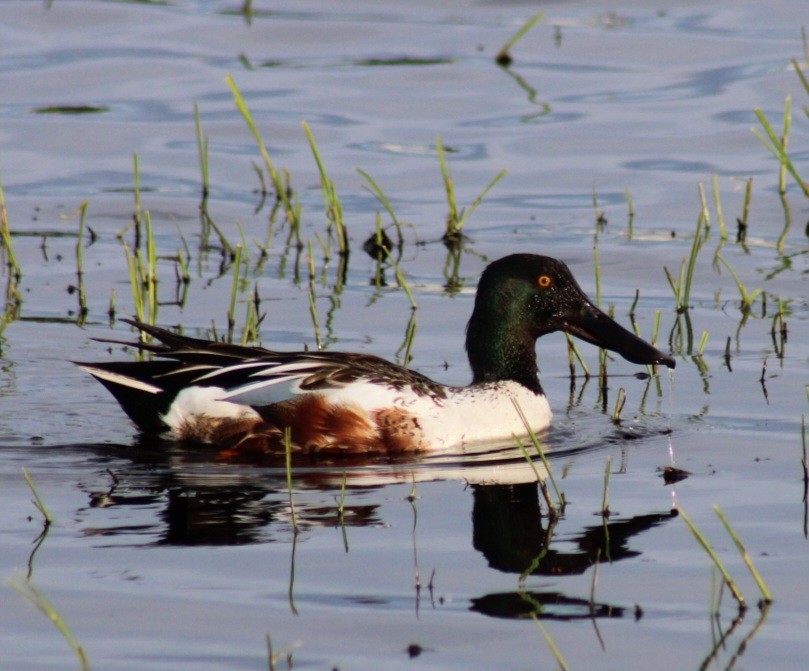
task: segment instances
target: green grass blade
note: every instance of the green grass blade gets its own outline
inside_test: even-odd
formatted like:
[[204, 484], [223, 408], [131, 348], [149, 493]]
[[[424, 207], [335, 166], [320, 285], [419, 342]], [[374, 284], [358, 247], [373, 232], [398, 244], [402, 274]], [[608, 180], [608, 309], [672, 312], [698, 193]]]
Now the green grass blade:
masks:
[[209, 191], [209, 153], [208, 155], [209, 140], [202, 130], [201, 119], [199, 105], [195, 103], [194, 108], [196, 136], [198, 151], [202, 184], [202, 197], [207, 198]]
[[[762, 134], [758, 129], [751, 129], [753, 133], [764, 145], [782, 164], [791, 175], [801, 189], [804, 195], [809, 199], [809, 184], [803, 181], [790, 159], [784, 142], [778, 136], [764, 113], [760, 108], [756, 108], [754, 111], [759, 122], [764, 130], [766, 135]], [[791, 98], [787, 97], [786, 108], [791, 109], [790, 99]]]
[[226, 76], [226, 82], [231, 91], [236, 105], [248, 126], [255, 140], [274, 188], [279, 199], [284, 200], [286, 190], [280, 174], [274, 165], [261, 135], [250, 111], [232, 75]]
[[41, 612], [48, 617], [57, 628], [79, 661], [81, 671], [89, 671], [90, 665], [85, 652], [61, 616], [42, 592], [28, 581], [23, 579], [9, 579], [8, 584], [18, 592]]
[[564, 510], [566, 503], [565, 495], [558, 487], [552, 472], [551, 465], [537, 436], [530, 424], [523, 410], [516, 399], [512, 399], [512, 403], [520, 418], [546, 470], [559, 502], [559, 507]]
[[390, 217], [396, 229], [398, 237], [398, 245], [402, 245], [404, 241], [400, 223], [391, 204], [389, 199], [379, 186], [368, 173], [358, 167], [357, 172], [366, 180], [369, 189], [379, 201]]
[[23, 477], [31, 490], [34, 497], [34, 504], [37, 509], [43, 515], [46, 525], [52, 524], [54, 519], [39, 493], [32, 478], [31, 477], [26, 468], [22, 467], [22, 471]]
[[302, 122], [302, 126], [308, 141], [319, 171], [325, 212], [330, 225], [334, 226], [340, 252], [343, 256], [348, 253], [348, 239], [344, 221], [342, 207], [333, 182], [328, 176], [325, 165], [310, 126], [306, 122]]
[[503, 66], [507, 66], [513, 61], [510, 55], [510, 51], [516, 43], [522, 39], [543, 17], [544, 12], [539, 11], [522, 26], [503, 46], [495, 57], [496, 62]]
[[505, 177], [508, 173], [508, 169], [502, 169], [488, 184], [479, 195], [463, 212], [460, 223], [460, 227], [462, 228], [471, 215], [482, 202], [491, 189]]
[[687, 514], [682, 509], [678, 507], [679, 514], [682, 518], [695, 538], [709, 556], [714, 564], [721, 574], [726, 584], [739, 605], [740, 609], [746, 609], [745, 599], [733, 580], [724, 564], [718, 556], [706, 538]]
[[293, 495], [291, 455], [292, 455], [292, 450], [291, 427], [285, 427], [284, 432], [285, 460], [286, 480], [288, 492], [290, 512], [294, 532], [297, 536], [298, 527]]
[[555, 659], [563, 671], [567, 671], [569, 666], [553, 638], [547, 630], [541, 623], [540, 619], [536, 616], [533, 612], [531, 616], [542, 635]]
[[713, 509], [721, 521], [737, 548], [744, 562], [748, 568], [761, 593], [763, 602], [768, 604], [772, 602], [772, 594], [763, 579], [752, 560], [741, 539], [732, 527], [727, 517], [718, 505], [714, 505]]

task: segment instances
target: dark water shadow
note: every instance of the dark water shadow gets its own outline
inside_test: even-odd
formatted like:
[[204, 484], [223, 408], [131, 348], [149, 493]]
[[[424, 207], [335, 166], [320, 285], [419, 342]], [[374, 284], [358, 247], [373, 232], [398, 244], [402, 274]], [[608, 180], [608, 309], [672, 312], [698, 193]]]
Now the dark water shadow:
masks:
[[[100, 519], [91, 511], [117, 508], [130, 511], [132, 515], [114, 515], [84, 527], [83, 534], [119, 544], [150, 545], [234, 545], [271, 542], [288, 531], [290, 519], [287, 473], [283, 458], [258, 462], [223, 460], [215, 450], [144, 438], [132, 444], [97, 444], [38, 446], [36, 450], [62, 456], [77, 456], [92, 478], [79, 478], [78, 486], [87, 496], [87, 504], [80, 511], [86, 520]], [[547, 472], [536, 454], [531, 464], [514, 444], [470, 448], [464, 454], [386, 457], [355, 456], [329, 459], [296, 458], [291, 465], [297, 523], [307, 528], [381, 525], [378, 503], [354, 504], [347, 495], [341, 514], [336, 503], [348, 492], [380, 490], [390, 485], [452, 480], [468, 483], [473, 494], [474, 546], [485, 555], [494, 569], [523, 573], [530, 559], [536, 556], [546, 535], [543, 513], [537, 495], [537, 476], [545, 480]], [[553, 566], [554, 575], [582, 572], [593, 563], [593, 554], [598, 548], [614, 560], [630, 555], [620, 541], [660, 522], [659, 514], [632, 521], [610, 520], [610, 548], [605, 548], [600, 527], [581, 530], [580, 550], [571, 554], [550, 552], [542, 566]], [[569, 428], [552, 429], [542, 436], [552, 462], [590, 451], [595, 452], [669, 432], [644, 427], [632, 433], [617, 425], [607, 436], [585, 438]]]

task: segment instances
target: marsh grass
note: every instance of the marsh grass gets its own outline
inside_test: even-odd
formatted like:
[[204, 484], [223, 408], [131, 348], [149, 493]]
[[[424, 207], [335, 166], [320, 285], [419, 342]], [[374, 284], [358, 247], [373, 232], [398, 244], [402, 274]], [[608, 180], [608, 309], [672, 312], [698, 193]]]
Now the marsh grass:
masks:
[[628, 187], [626, 187], [624, 191], [625, 198], [627, 205], [628, 211], [627, 234], [627, 239], [631, 241], [634, 235], [634, 227], [635, 211], [633, 198]]
[[286, 660], [286, 666], [288, 671], [293, 668], [293, 653], [295, 649], [301, 647], [302, 643], [297, 641], [289, 645], [278, 651], [274, 651], [270, 635], [268, 633], [265, 638], [267, 647], [268, 665], [269, 671], [277, 671], [277, 666], [282, 660]]
[[757, 289], [748, 291], [736, 272], [723, 256], [718, 255], [717, 259], [730, 273], [735, 283], [740, 296], [740, 309], [744, 315], [748, 314], [751, 310], [753, 303], [759, 296], [763, 296], [763, 289]]
[[142, 215], [143, 211], [142, 206], [141, 183], [140, 174], [140, 163], [138, 153], [134, 152], [132, 157], [133, 173], [133, 195], [134, 201], [133, 222], [135, 233], [135, 241], [134, 245], [137, 249], [140, 245], [141, 227]]
[[258, 283], [255, 282], [251, 294], [247, 301], [247, 306], [244, 324], [242, 330], [241, 344], [246, 345], [252, 343], [256, 343], [260, 341], [260, 326], [267, 313], [261, 313], [261, 301], [258, 289]]
[[0, 335], [1, 337], [7, 325], [18, 318], [22, 304], [22, 295], [20, 291], [20, 282], [22, 278], [22, 273], [20, 265], [16, 256], [9, 221], [7, 206], [2, 182], [0, 179], [0, 240], [7, 270], [7, 275], [4, 308], [0, 321]]
[[418, 330], [418, 322], [416, 318], [416, 310], [412, 308], [405, 330], [404, 337], [402, 343], [395, 353], [396, 358], [400, 361], [403, 366], [408, 367], [412, 359], [412, 352], [416, 334]]
[[77, 285], [76, 290], [78, 297], [78, 314], [77, 323], [80, 325], [84, 324], [88, 313], [87, 301], [84, 280], [84, 255], [85, 239], [86, 215], [89, 202], [86, 200], [81, 203], [78, 210], [79, 218], [79, 226], [76, 245]]
[[674, 294], [676, 302], [676, 311], [681, 314], [687, 312], [690, 304], [690, 296], [697, 259], [705, 239], [705, 232], [710, 228], [710, 217], [704, 197], [704, 190], [700, 184], [702, 207], [698, 216], [689, 257], [682, 261], [678, 277], [674, 277], [665, 265], [664, 272]]
[[33, 503], [36, 508], [42, 515], [46, 526], [50, 526], [53, 522], [54, 518], [47, 507], [27, 469], [23, 467], [22, 472], [23, 477], [28, 485], [34, 497]]
[[288, 202], [287, 189], [281, 174], [275, 166], [267, 148], [255, 122], [251, 112], [241, 92], [232, 75], [228, 75], [225, 81], [231, 92], [236, 106], [246, 123], [257, 145], [267, 173], [273, 186], [277, 199], [282, 202]]
[[197, 143], [201, 178], [201, 195], [204, 202], [209, 194], [210, 177], [209, 168], [209, 137], [203, 133], [202, 129], [199, 105], [195, 103], [194, 111], [196, 138]]
[[737, 218], [737, 235], [736, 242], [743, 245], [746, 241], [748, 227], [750, 207], [752, 195], [753, 178], [752, 177], [745, 180], [745, 190], [742, 207], [742, 212], [739, 218]]
[[[558, 504], [555, 504], [544, 482], [544, 478], [538, 477], [538, 483], [549, 508], [549, 513], [552, 518], [557, 518], [559, 514], [563, 514], [567, 503], [564, 492], [560, 490], [553, 475], [550, 462], [547, 458], [545, 451], [539, 439], [530, 424], [522, 408], [516, 400], [512, 398], [512, 403], [516, 411], [537, 454], [540, 458], [544, 466], [557, 498]], [[521, 448], [526, 456], [529, 456], [518, 437], [514, 436], [515, 441]]]
[[233, 265], [233, 277], [231, 287], [229, 308], [227, 315], [227, 342], [232, 342], [235, 328], [236, 318], [236, 309], [237, 299], [239, 292], [242, 261], [243, 245], [238, 243], [235, 248], [235, 255]]
[[596, 230], [596, 235], [607, 225], [608, 221], [606, 216], [599, 205], [597, 193], [595, 184], [593, 184], [592, 191], [592, 203], [595, 216]]
[[612, 422], [617, 425], [621, 423], [621, 417], [626, 401], [626, 392], [624, 388], [620, 387], [617, 393], [616, 401], [612, 415]]
[[718, 570], [723, 579], [724, 583], [728, 588], [737, 602], [741, 611], [747, 608], [746, 603], [743, 596], [724, 564], [706, 538], [687, 514], [682, 509], [678, 509], [680, 515], [698, 542], [706, 552], [713, 563], [716, 570]]
[[787, 302], [779, 297], [776, 298], [777, 309], [772, 319], [770, 333], [774, 351], [783, 366], [783, 363], [788, 333], [788, 328], [785, 316]]
[[367, 183], [366, 187], [378, 200], [390, 217], [397, 234], [397, 249], [401, 250], [404, 243], [404, 239], [402, 231], [402, 224], [399, 220], [389, 199], [374, 179], [366, 172], [358, 167], [357, 171]]
[[33, 570], [33, 557], [41, 544], [54, 520], [52, 515], [27, 469], [22, 468], [22, 474], [34, 497], [33, 504], [43, 517], [44, 527], [36, 542], [34, 550], [29, 559], [29, 567], [27, 576], [16, 578], [9, 578], [7, 582], [13, 588], [24, 598], [46, 616], [56, 627], [78, 659], [81, 671], [88, 671], [90, 666], [85, 652], [62, 617], [46, 596], [31, 581]]
[[[745, 599], [729, 572], [708, 540], [691, 519], [682, 509], [678, 507], [678, 512], [698, 542], [704, 549], [719, 572], [725, 584], [737, 602], [740, 611], [744, 611], [747, 607]], [[744, 562], [754, 579], [762, 595], [761, 604], [765, 605], [772, 602], [772, 596], [765, 582], [757, 570], [741, 540], [731, 526], [729, 521], [722, 511], [718, 506], [713, 506], [714, 510], [736, 546]]]
[[[611, 472], [612, 457], [611, 456], [606, 459], [603, 481], [602, 502], [600, 514], [605, 519], [610, 516], [609, 501], [609, 487]], [[608, 542], [606, 546], [610, 546]]]
[[[274, 164], [256, 123], [242, 94], [232, 75], [226, 76], [226, 82], [233, 96], [235, 104], [246, 123], [256, 143], [266, 171], [275, 192], [276, 204], [283, 206], [290, 231], [289, 233], [288, 246], [294, 237], [298, 248], [302, 247], [300, 236], [301, 210], [300, 202], [291, 185], [291, 180], [288, 170], [279, 171]], [[262, 187], [262, 192], [266, 192], [266, 185], [260, 169], [254, 164], [255, 169], [259, 176]]]
[[776, 132], [768, 118], [759, 107], [754, 110], [755, 115], [764, 131], [763, 133], [756, 128], [751, 129], [754, 134], [762, 143], [780, 162], [779, 192], [784, 193], [786, 189], [784, 174], [788, 172], [802, 191], [805, 197], [809, 198], [809, 185], [801, 177], [790, 158], [788, 150], [789, 133], [791, 128], [792, 110], [792, 97], [787, 95], [784, 106], [784, 116], [781, 135]]
[[307, 262], [309, 279], [308, 284], [308, 297], [310, 316], [312, 320], [317, 350], [319, 351], [324, 349], [324, 345], [322, 337], [316, 302], [316, 273], [312, 241], [308, 241], [308, 257]]
[[720, 238], [723, 241], [728, 238], [728, 232], [721, 200], [718, 175], [713, 174], [711, 180], [713, 198]]
[[299, 531], [293, 493], [292, 460], [292, 453], [293, 449], [291, 431], [291, 427], [284, 427], [284, 434], [285, 460], [285, 468], [287, 489], [291, 521], [295, 536]]
[[349, 253], [349, 242], [344, 220], [342, 207], [333, 181], [328, 176], [325, 165], [309, 124], [303, 121], [302, 126], [319, 171], [324, 207], [327, 219], [327, 230], [331, 233], [333, 229], [338, 245], [339, 254], [344, 256]]
[[[806, 417], [803, 413], [801, 416], [801, 459], [803, 486], [803, 493], [802, 500], [804, 508], [803, 531], [804, 538], [809, 538], [809, 456], [807, 453], [807, 436]], [[807, 395], [809, 397], [809, 386], [806, 387]]]
[[568, 354], [569, 372], [572, 384], [576, 375], [576, 362], [578, 362], [582, 369], [585, 379], [589, 379], [591, 375], [589, 368], [576, 342], [570, 334], [566, 332], [565, 333]]
[[718, 505], [714, 505], [713, 509], [719, 518], [740, 554], [761, 593], [761, 602], [765, 604], [772, 603], [773, 599], [769, 589], [755, 565], [741, 539], [735, 531], [726, 515]]
[[562, 671], [567, 671], [569, 666], [561, 651], [552, 636], [543, 625], [535, 613], [530, 613], [533, 620], [544, 639], [554, 658]]
[[508, 174], [505, 168], [498, 173], [467, 208], [459, 208], [457, 203], [454, 183], [446, 157], [447, 150], [439, 135], [436, 139], [436, 149], [448, 206], [448, 212], [445, 231], [442, 238], [447, 245], [459, 245], [463, 239], [463, 229], [470, 216], [481, 203], [491, 189]]
[[85, 652], [63, 618], [43, 592], [27, 580], [10, 578], [7, 583], [42, 613], [54, 624], [75, 655], [82, 671], [87, 671], [91, 668]]
[[511, 49], [542, 19], [544, 12], [540, 11], [523, 24], [519, 29], [501, 48], [495, 57], [496, 63], [503, 67], [508, 67], [513, 62], [513, 58], [510, 53]]
[[0, 238], [3, 246], [6, 265], [9, 273], [9, 279], [13, 278], [18, 283], [22, 276], [20, 265], [15, 254], [13, 241], [9, 223], [8, 213], [4, 189], [0, 179]]

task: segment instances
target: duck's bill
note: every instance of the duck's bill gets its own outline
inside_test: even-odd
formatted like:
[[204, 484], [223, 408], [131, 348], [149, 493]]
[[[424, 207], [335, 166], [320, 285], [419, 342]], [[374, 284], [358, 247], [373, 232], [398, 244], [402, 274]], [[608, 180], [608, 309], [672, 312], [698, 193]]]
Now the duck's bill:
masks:
[[675, 360], [657, 349], [620, 325], [603, 312], [588, 302], [578, 312], [564, 320], [563, 329], [573, 335], [598, 346], [614, 351], [632, 363], [647, 365], [664, 365], [674, 369], [676, 364]]

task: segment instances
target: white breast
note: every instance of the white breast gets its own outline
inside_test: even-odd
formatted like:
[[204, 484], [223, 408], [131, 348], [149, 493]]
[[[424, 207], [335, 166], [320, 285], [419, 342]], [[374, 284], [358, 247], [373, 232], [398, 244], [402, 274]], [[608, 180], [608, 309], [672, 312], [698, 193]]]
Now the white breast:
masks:
[[483, 443], [510, 441], [513, 436], [525, 436], [527, 431], [515, 404], [519, 407], [533, 430], [540, 431], [550, 424], [552, 413], [545, 395], [538, 395], [516, 382], [507, 381], [454, 390], [438, 409], [423, 416], [424, 427], [426, 436], [437, 450], [470, 446]]

